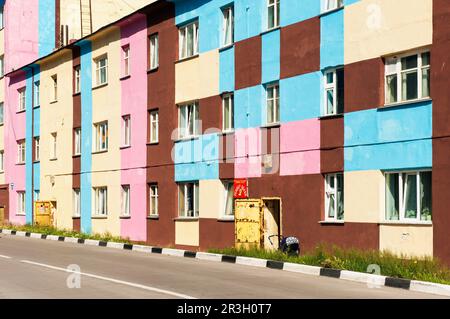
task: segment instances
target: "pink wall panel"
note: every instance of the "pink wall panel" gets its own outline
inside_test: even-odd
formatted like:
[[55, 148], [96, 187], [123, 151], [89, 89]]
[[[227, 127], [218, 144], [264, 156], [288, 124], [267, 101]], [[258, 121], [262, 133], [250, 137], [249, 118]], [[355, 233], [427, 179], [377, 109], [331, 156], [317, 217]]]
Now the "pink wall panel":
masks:
[[240, 178], [261, 177], [261, 132], [260, 128], [252, 128], [248, 129], [240, 129], [235, 132], [235, 177]]

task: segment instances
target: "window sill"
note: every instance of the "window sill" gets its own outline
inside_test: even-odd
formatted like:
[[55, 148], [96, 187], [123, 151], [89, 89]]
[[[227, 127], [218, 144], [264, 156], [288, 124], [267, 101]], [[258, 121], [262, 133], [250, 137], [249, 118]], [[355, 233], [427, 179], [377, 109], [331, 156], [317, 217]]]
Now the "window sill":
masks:
[[198, 134], [197, 136], [193, 136], [189, 137], [178, 138], [178, 139], [174, 141], [175, 143], [188, 141], [192, 140], [196, 140], [200, 139], [200, 137]]
[[49, 102], [51, 104], [55, 104], [59, 101], [58, 100], [54, 100]]
[[199, 220], [199, 217], [178, 217], [173, 219], [176, 222], [195, 222]]
[[230, 49], [234, 47], [235, 46], [234, 41], [233, 43], [226, 45], [225, 45], [220, 48], [219, 47], [219, 52], [222, 52]]
[[92, 219], [103, 220], [107, 219], [108, 217], [107, 215], [101, 216], [97, 216], [93, 215], [95, 216], [91, 216]]
[[26, 111], [26, 109], [22, 109], [24, 110], [18, 110], [17, 109], [16, 114], [25, 113]]
[[131, 74], [129, 75], [125, 75], [119, 78], [120, 81], [123, 81], [131, 78]]
[[147, 142], [146, 145], [151, 146], [155, 145], [159, 145], [159, 141], [155, 141], [157, 142]]
[[234, 216], [222, 216], [216, 220], [219, 222], [234, 222], [235, 220]]
[[183, 58], [176, 61], [175, 60], [175, 64], [181, 63], [184, 62], [195, 59], [199, 57], [199, 54], [198, 53], [189, 57]]
[[121, 215], [120, 214], [119, 219], [131, 219], [131, 216], [129, 215]]
[[342, 7], [333, 8], [335, 9], [330, 9], [325, 11], [321, 11], [321, 14], [320, 12], [319, 17], [321, 17], [332, 13], [340, 10], [344, 9], [344, 5], [340, 6]]
[[235, 130], [233, 129], [231, 130], [223, 130], [221, 133], [221, 135], [231, 135], [235, 133]]
[[281, 29], [281, 26], [275, 26], [277, 27], [273, 27], [264, 31], [260, 33], [261, 36], [267, 34]]
[[120, 146], [120, 150], [128, 149], [131, 148], [131, 145], [123, 145], [125, 146]]
[[389, 225], [408, 226], [431, 226], [433, 225], [432, 221], [382, 221], [384, 222], [380, 222], [379, 225]]
[[0, 127], [4, 126], [4, 123], [0, 123]]
[[4, 174], [4, 170], [2, 170], [1, 169], [0, 174]]
[[77, 158], [81, 157], [81, 154], [75, 154], [71, 157], [73, 158]]
[[72, 219], [81, 219], [81, 216], [72, 216]]
[[332, 114], [330, 115], [323, 115], [319, 117], [319, 120], [325, 120], [329, 119], [342, 118], [344, 117], [344, 114]]
[[24, 162], [20, 162], [22, 163], [16, 163], [17, 166], [23, 166], [27, 163]]
[[147, 216], [147, 219], [152, 220], [159, 220], [159, 215], [151, 215]]
[[81, 94], [81, 92], [76, 92], [71, 95], [74, 97], [82, 95]]
[[279, 122], [275, 123], [273, 123], [262, 125], [261, 128], [276, 128], [281, 126], [281, 123]]
[[38, 105], [33, 106], [33, 109], [37, 109], [40, 108], [40, 104]]
[[93, 156], [94, 155], [97, 154], [101, 154], [106, 153], [109, 151], [107, 150], [102, 150], [100, 151], [92, 151]]
[[92, 90], [95, 90], [108, 86], [108, 83], [102, 83], [104, 84], [100, 84], [92, 87]]
[[20, 216], [24, 217], [27, 215], [24, 213], [16, 213], [16, 216]]
[[34, 159], [33, 164], [39, 164], [40, 162], [40, 160], [35, 160]]
[[420, 98], [422, 99], [418, 99], [405, 101], [395, 103], [391, 103], [385, 104], [382, 106], [377, 109], [379, 110], [393, 108], [406, 105], [415, 104], [423, 102], [432, 101], [432, 99], [430, 98]]
[[320, 221], [317, 223], [321, 224], [326, 225], [344, 225], [345, 223], [345, 221]]
[[49, 161], [57, 161], [57, 158], [50, 158]]
[[159, 64], [157, 67], [151, 68], [147, 70], [147, 73], [153, 73], [158, 71], [159, 69]]

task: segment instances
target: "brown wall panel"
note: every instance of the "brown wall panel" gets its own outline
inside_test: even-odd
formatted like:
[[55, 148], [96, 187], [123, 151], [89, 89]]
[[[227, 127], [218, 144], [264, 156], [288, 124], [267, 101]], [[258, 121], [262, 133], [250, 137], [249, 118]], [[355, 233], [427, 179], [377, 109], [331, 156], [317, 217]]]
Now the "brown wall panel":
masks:
[[200, 246], [200, 250], [204, 251], [213, 248], [226, 248], [234, 246], [235, 239], [234, 222], [229, 222], [219, 221], [216, 219], [199, 218]]
[[222, 100], [221, 96], [217, 95], [218, 96], [213, 96], [205, 98], [199, 100], [199, 116], [202, 123], [202, 135], [208, 130], [211, 134], [212, 133], [211, 129], [216, 129], [216, 131], [220, 131], [222, 127]]
[[73, 218], [73, 230], [79, 232], [81, 231], [81, 218]]
[[250, 87], [260, 84], [262, 79], [262, 44], [260, 35], [235, 43], [235, 89], [238, 90], [243, 88]]
[[345, 82], [344, 105], [344, 110], [346, 113], [351, 112], [376, 108], [384, 104], [384, 63], [382, 58], [376, 58], [345, 65], [344, 82]]
[[342, 117], [332, 117], [328, 118], [322, 118], [320, 122], [321, 128], [320, 138], [321, 140], [321, 173], [325, 173], [340, 172], [344, 170], [344, 118]]
[[320, 17], [316, 17], [304, 21], [287, 26], [281, 29], [280, 39], [281, 43], [280, 62], [280, 75], [282, 79], [320, 70]]
[[4, 207], [4, 215], [5, 221], [8, 221], [9, 219], [9, 184], [4, 184], [6, 185], [0, 185], [0, 206]]
[[219, 171], [219, 179], [234, 179], [234, 164], [235, 150], [234, 137], [234, 133], [230, 133], [228, 134], [223, 134], [219, 136], [219, 147], [222, 151], [222, 154], [220, 154]]

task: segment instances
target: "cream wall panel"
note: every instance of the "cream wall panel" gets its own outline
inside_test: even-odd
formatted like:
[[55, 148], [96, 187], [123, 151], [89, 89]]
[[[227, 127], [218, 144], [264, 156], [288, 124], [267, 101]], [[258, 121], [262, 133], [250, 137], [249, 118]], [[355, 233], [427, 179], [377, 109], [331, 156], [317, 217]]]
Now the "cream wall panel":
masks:
[[1, 30], [0, 31], [0, 55], [3, 55], [5, 51], [4, 48], [4, 29], [3, 29]]
[[198, 58], [191, 59], [186, 61], [180, 62], [176, 64], [176, 103], [178, 103], [195, 100], [219, 94], [219, 54], [218, 50], [213, 50], [208, 52], [200, 54]]
[[345, 64], [378, 57], [389, 54], [408, 50], [432, 44], [432, 0], [363, 0], [352, 5], [345, 9]]
[[380, 225], [380, 250], [386, 250], [400, 255], [401, 254], [418, 257], [431, 256], [433, 255], [433, 226], [421, 226], [413, 225], [415, 226], [395, 225]]
[[381, 220], [384, 207], [384, 177], [381, 171], [358, 171], [354, 172], [344, 172], [344, 217], [346, 222], [371, 223], [377, 223]]
[[[59, 228], [72, 228], [73, 203], [72, 198], [72, 133], [73, 114], [72, 79], [72, 58], [71, 51], [66, 50], [49, 59], [45, 60], [41, 63], [40, 84], [40, 159], [41, 166], [40, 191], [40, 196], [41, 200], [49, 200], [57, 202], [57, 209], [55, 217], [55, 222]], [[57, 160], [51, 160], [51, 151], [53, 147], [53, 142], [51, 136], [55, 131], [57, 134]], [[58, 97], [57, 101], [53, 101], [53, 85], [52, 76], [57, 74], [58, 80]]]
[[224, 188], [223, 183], [219, 180], [200, 180], [199, 185], [199, 199], [200, 197], [199, 212], [200, 218], [207, 218], [218, 219], [221, 215], [223, 211], [224, 203]]
[[176, 221], [175, 226], [175, 243], [178, 245], [199, 246], [199, 221]]

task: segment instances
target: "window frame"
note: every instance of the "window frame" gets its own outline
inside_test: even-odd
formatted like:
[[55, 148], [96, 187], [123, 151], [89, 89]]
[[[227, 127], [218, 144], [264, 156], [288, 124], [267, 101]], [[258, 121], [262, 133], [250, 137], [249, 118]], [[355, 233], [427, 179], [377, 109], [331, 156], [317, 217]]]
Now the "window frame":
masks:
[[74, 156], [78, 156], [81, 155], [81, 134], [81, 127], [77, 127], [79, 128], [74, 128], [73, 133], [74, 131], [74, 147], [73, 154]]
[[18, 92], [18, 98], [19, 100], [17, 112], [22, 112], [26, 110], [26, 87], [22, 87], [17, 90]]
[[[274, 83], [273, 83], [266, 85], [266, 121], [265, 121], [267, 126], [280, 124], [280, 86], [278, 82]], [[268, 113], [269, 115], [269, 102], [272, 101], [272, 106], [273, 108], [271, 112], [273, 121], [269, 123]], [[269, 99], [269, 91], [273, 89], [273, 97]]]
[[160, 34], [156, 33], [149, 36], [149, 68], [150, 70], [154, 70], [158, 68], [159, 66], [159, 35]]
[[34, 107], [39, 107], [40, 105], [40, 81], [36, 81], [35, 83], [34, 81]]
[[131, 76], [131, 53], [130, 44], [129, 44], [122, 46], [122, 64], [123, 62], [122, 69], [122, 77], [127, 77]]
[[3, 125], [4, 125], [4, 102], [0, 102], [0, 126]]
[[80, 188], [74, 188], [72, 189], [73, 199], [73, 217], [77, 218], [80, 217], [81, 217], [81, 193]]
[[3, 173], [4, 171], [4, 149], [0, 150], [0, 173]]
[[[106, 152], [108, 151], [109, 143], [109, 134], [108, 121], [103, 121], [101, 122], [95, 123], [94, 126], [95, 134], [93, 134], [94, 138], [94, 142], [93, 145], [94, 149], [93, 152], [96, 153], [102, 152]], [[102, 147], [103, 141], [102, 135], [104, 132], [105, 138], [105, 147]], [[106, 128], [102, 134], [101, 128], [104, 127]]]
[[[339, 218], [338, 214], [339, 202], [338, 198], [339, 188], [339, 176], [341, 176], [342, 184], [341, 186], [342, 190], [342, 194], [341, 198], [342, 202], [341, 205], [344, 210], [344, 174], [340, 172], [336, 173], [325, 174], [324, 178], [325, 182], [324, 194], [325, 200], [325, 211], [324, 218], [325, 222], [343, 223], [345, 219], [345, 209], [342, 214], [342, 218]], [[331, 192], [334, 196], [334, 217], [330, 217], [329, 206], [331, 196]], [[331, 188], [330, 183], [332, 177], [335, 188]]]
[[[191, 219], [195, 219], [199, 218], [199, 181], [195, 182], [190, 182], [178, 183], [178, 217], [181, 218]], [[187, 198], [188, 191], [188, 187], [193, 186], [192, 192], [192, 196], [193, 206], [192, 216], [187, 215], [189, 214], [188, 206], [188, 196]], [[183, 205], [184, 209], [182, 212], [181, 201], [181, 192], [183, 188], [183, 193], [184, 201]]]
[[[159, 193], [158, 184], [150, 184], [149, 187], [149, 217], [158, 217], [159, 215]], [[154, 205], [157, 207], [153, 207], [153, 200], [154, 200], [156, 204]]]
[[[344, 0], [322, 0], [323, 7], [322, 9], [322, 13], [330, 12], [344, 7]], [[335, 2], [335, 6], [334, 4], [331, 8], [331, 4], [333, 4], [331, 1]]]
[[[280, 5], [281, 0], [267, 0], [267, 30], [270, 30], [275, 29], [280, 27], [280, 12], [281, 14]], [[273, 9], [273, 15], [274, 17], [273, 26], [270, 26], [269, 12]], [[273, 1], [273, 3], [270, 2]]]
[[[121, 217], [131, 217], [131, 188], [129, 184], [124, 184], [126, 185], [121, 185]], [[125, 203], [124, 201], [125, 198]]]
[[[234, 132], [234, 94], [232, 93], [227, 93], [222, 96], [222, 131], [225, 133]], [[226, 107], [228, 106], [230, 110], [229, 109], [228, 115], [229, 127], [226, 126]]]
[[79, 65], [74, 67], [74, 94], [78, 94], [81, 93], [81, 66]]
[[[431, 87], [431, 73], [430, 71], [429, 80], [430, 82], [428, 90], [428, 96], [423, 96], [422, 75], [423, 70], [431, 70], [431, 52], [429, 48], [411, 51], [397, 55], [385, 57], [384, 66], [384, 75], [385, 97], [384, 102], [386, 106], [394, 105], [404, 103], [412, 103], [418, 101], [430, 99]], [[403, 100], [402, 75], [410, 72], [417, 69], [417, 98]], [[395, 75], [397, 77], [396, 81], [397, 89], [396, 101], [393, 102], [389, 101], [389, 96], [388, 77]], [[414, 68], [402, 70], [402, 59], [415, 55], [417, 56], [417, 66]], [[422, 59], [424, 54], [429, 54], [429, 64], [424, 65]], [[395, 65], [395, 71], [390, 71], [388, 67], [394, 65]], [[389, 63], [394, 62], [396, 63]]]
[[52, 134], [51, 132], [52, 139], [51, 152], [50, 156], [50, 160], [56, 160], [57, 158], [57, 136], [58, 136], [57, 132], [53, 132]]
[[[150, 110], [149, 113], [149, 126], [150, 130], [149, 135], [149, 142], [150, 144], [154, 144], [159, 143], [159, 110]], [[156, 136], [157, 137], [153, 136], [153, 124], [157, 125], [156, 126]]]
[[[344, 105], [340, 105], [339, 102], [340, 102], [339, 95], [340, 94], [339, 89], [338, 72], [344, 72], [344, 67], [338, 67], [336, 68], [328, 69], [324, 71], [323, 76], [323, 85], [324, 89], [323, 96], [323, 113], [322, 111], [323, 116], [330, 116], [339, 115], [344, 113]], [[328, 91], [333, 90], [333, 108], [331, 112], [328, 112]], [[332, 83], [328, 83], [328, 74], [332, 74], [333, 79]]]
[[[221, 218], [225, 219], [229, 219], [234, 218], [235, 215], [235, 211], [234, 207], [235, 203], [234, 194], [234, 181], [230, 180], [223, 180], [222, 183], [224, 188], [223, 201], [223, 206], [221, 214]], [[233, 193], [232, 194], [232, 199], [231, 214], [227, 214], [227, 208], [229, 208], [227, 204], [228, 204], [228, 200], [229, 192]]]
[[[96, 186], [98, 187], [93, 187], [94, 198], [94, 202], [93, 217], [107, 217], [108, 215], [108, 187], [106, 186]], [[103, 192], [103, 196], [102, 198], [104, 202], [102, 206], [105, 209], [101, 212], [99, 211], [101, 207], [99, 205], [99, 200], [100, 200], [99, 196], [101, 192]]]
[[58, 76], [56, 74], [51, 76], [53, 87], [53, 93], [52, 102], [54, 102], [58, 101]]
[[130, 147], [131, 145], [131, 115], [127, 114], [122, 116], [122, 147]]
[[[198, 125], [199, 117], [199, 106], [198, 102], [192, 102], [178, 105], [178, 139], [187, 139], [194, 138], [199, 135], [199, 129]], [[181, 126], [182, 122], [182, 115], [183, 109], [187, 109], [185, 116], [184, 123], [184, 127]], [[193, 118], [192, 129], [192, 135], [190, 132], [190, 126], [191, 118]]]
[[17, 141], [17, 164], [25, 164], [26, 160], [26, 140], [24, 139]]
[[5, 74], [4, 61], [4, 54], [3, 54], [1, 55], [0, 56], [0, 78], [3, 78]]
[[[196, 20], [189, 23], [179, 26], [179, 60], [187, 59], [195, 56], [199, 54], [199, 22], [200, 21]], [[189, 55], [189, 49], [187, 45], [188, 43], [187, 30], [192, 26], [192, 30], [193, 34], [192, 39], [192, 53], [193, 54]]]
[[[222, 43], [222, 47], [225, 47], [230, 46], [234, 44], [234, 5], [229, 5], [227, 6], [222, 8], [222, 37], [221, 41]], [[228, 28], [230, 28], [230, 34], [229, 39], [226, 37]]]
[[21, 216], [25, 215], [26, 213], [26, 191], [17, 191], [17, 208], [16, 215]]
[[[95, 65], [95, 87], [99, 87], [108, 84], [108, 56], [109, 55], [105, 54], [94, 59]], [[105, 81], [101, 83], [101, 73], [104, 69], [105, 75]], [[101, 61], [105, 61], [105, 65], [103, 66], [100, 65]]]
[[40, 162], [40, 138], [41, 137], [37, 136], [33, 138], [34, 144], [34, 162]]

